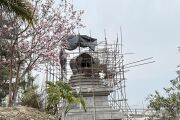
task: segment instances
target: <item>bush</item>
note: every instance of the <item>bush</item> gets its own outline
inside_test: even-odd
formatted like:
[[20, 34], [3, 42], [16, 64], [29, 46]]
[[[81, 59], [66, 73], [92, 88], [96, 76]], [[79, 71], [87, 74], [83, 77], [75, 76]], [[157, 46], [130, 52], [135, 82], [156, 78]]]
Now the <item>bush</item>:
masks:
[[35, 86], [33, 86], [31, 87], [26, 90], [25, 91], [22, 96], [21, 101], [21, 105], [35, 108], [39, 109], [42, 108], [42, 102], [41, 97], [42, 95], [37, 93], [37, 88], [39, 87]]

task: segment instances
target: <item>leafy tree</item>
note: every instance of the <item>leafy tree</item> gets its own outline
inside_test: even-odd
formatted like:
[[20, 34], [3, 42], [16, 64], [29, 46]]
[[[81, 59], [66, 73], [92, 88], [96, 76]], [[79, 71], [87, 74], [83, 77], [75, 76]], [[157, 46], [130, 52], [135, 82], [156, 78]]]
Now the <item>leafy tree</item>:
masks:
[[164, 88], [164, 90], [166, 94], [164, 96], [162, 95], [157, 91], [156, 90], [154, 95], [150, 95], [149, 100], [149, 107], [152, 108], [159, 113], [159, 114], [163, 120], [179, 120], [180, 118], [180, 71], [177, 71], [177, 73], [178, 75], [176, 79], [170, 81], [171, 85], [170, 87], [166, 88]]
[[0, 7], [7, 10], [9, 12], [14, 13], [23, 20], [28, 22], [29, 24], [33, 25], [35, 18], [34, 20], [33, 9], [32, 5], [29, 1], [28, 3], [27, 0], [0, 0]]
[[0, 107], [1, 105], [2, 99], [5, 98], [8, 93], [9, 89], [9, 84], [7, 82], [8, 78], [8, 74], [7, 67], [5, 66], [0, 65]]
[[48, 106], [47, 108], [51, 113], [56, 114], [57, 110], [57, 105], [59, 104], [60, 100], [66, 100], [64, 101], [68, 104], [64, 104], [63, 109], [64, 109], [62, 113], [62, 117], [64, 117], [69, 110], [74, 106], [72, 105], [81, 104], [85, 112], [86, 110], [86, 105], [84, 100], [82, 96], [75, 97], [72, 92], [72, 89], [68, 84], [63, 81], [57, 81], [55, 84], [51, 82], [47, 82], [48, 88], [47, 87], [48, 99], [47, 97], [48, 101]]
[[9, 60], [9, 52], [7, 48], [7, 46], [5, 46], [6, 42], [4, 41], [0, 41], [0, 106], [4, 97], [5, 98], [8, 93], [9, 89], [9, 85], [7, 80], [8, 80], [9, 73], [8, 64], [6, 61], [8, 58]]

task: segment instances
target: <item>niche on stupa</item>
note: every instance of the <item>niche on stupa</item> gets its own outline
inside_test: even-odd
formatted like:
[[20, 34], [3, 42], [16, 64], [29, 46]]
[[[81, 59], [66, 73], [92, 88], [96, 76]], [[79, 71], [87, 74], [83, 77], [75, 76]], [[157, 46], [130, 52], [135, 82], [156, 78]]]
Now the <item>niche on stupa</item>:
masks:
[[73, 73], [73, 75], [80, 74], [89, 75], [93, 75], [98, 74], [99, 70], [98, 65], [99, 67], [99, 60], [97, 58], [93, 58], [90, 54], [86, 53], [83, 53], [79, 55], [78, 56], [71, 59], [70, 64], [71, 69]]

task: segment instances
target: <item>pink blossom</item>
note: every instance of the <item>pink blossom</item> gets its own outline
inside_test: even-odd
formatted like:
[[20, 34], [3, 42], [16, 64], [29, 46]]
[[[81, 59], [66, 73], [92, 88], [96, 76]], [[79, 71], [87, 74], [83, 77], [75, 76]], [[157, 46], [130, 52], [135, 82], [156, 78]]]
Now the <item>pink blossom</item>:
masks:
[[[23, 66], [27, 66], [25, 67], [26, 69], [28, 65], [31, 66], [32, 64], [32, 69], [36, 69], [41, 67], [42, 65], [43, 64], [51, 62], [56, 62], [53, 64], [59, 65], [59, 52], [60, 48], [65, 47], [67, 47], [61, 45], [62, 40], [67, 36], [74, 33], [75, 29], [78, 28], [81, 23], [80, 22], [81, 11], [74, 10], [74, 7], [69, 3], [66, 0], [60, 3], [59, 7], [55, 7], [58, 5], [54, 5], [54, 0], [34, 0], [33, 5], [37, 4], [36, 8], [35, 9], [35, 13], [38, 17], [37, 18], [37, 24], [34, 25], [34, 28], [30, 27], [27, 28], [27, 30], [18, 36], [18, 44], [16, 44], [15, 48], [17, 49], [20, 54], [21, 59], [24, 61]], [[2, 35], [8, 31], [8, 33], [12, 31], [15, 25], [10, 26], [8, 23], [7, 25], [3, 25], [3, 30], [0, 30], [0, 35]], [[17, 29], [22, 30], [27, 26], [22, 22], [17, 21], [19, 22], [15, 23], [19, 25], [16, 26], [21, 26]]]
[[3, 28], [7, 28], [7, 25], [3, 25]]

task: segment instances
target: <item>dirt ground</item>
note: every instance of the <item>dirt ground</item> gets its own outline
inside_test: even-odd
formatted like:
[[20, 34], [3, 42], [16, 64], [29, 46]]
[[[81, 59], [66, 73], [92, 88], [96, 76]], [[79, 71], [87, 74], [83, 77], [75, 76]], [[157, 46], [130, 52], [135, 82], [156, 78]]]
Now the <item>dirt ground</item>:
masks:
[[32, 108], [24, 106], [19, 106], [15, 107], [0, 107], [0, 120], [56, 120], [58, 119], [54, 116], [47, 114], [44, 112], [40, 112], [39, 110]]

